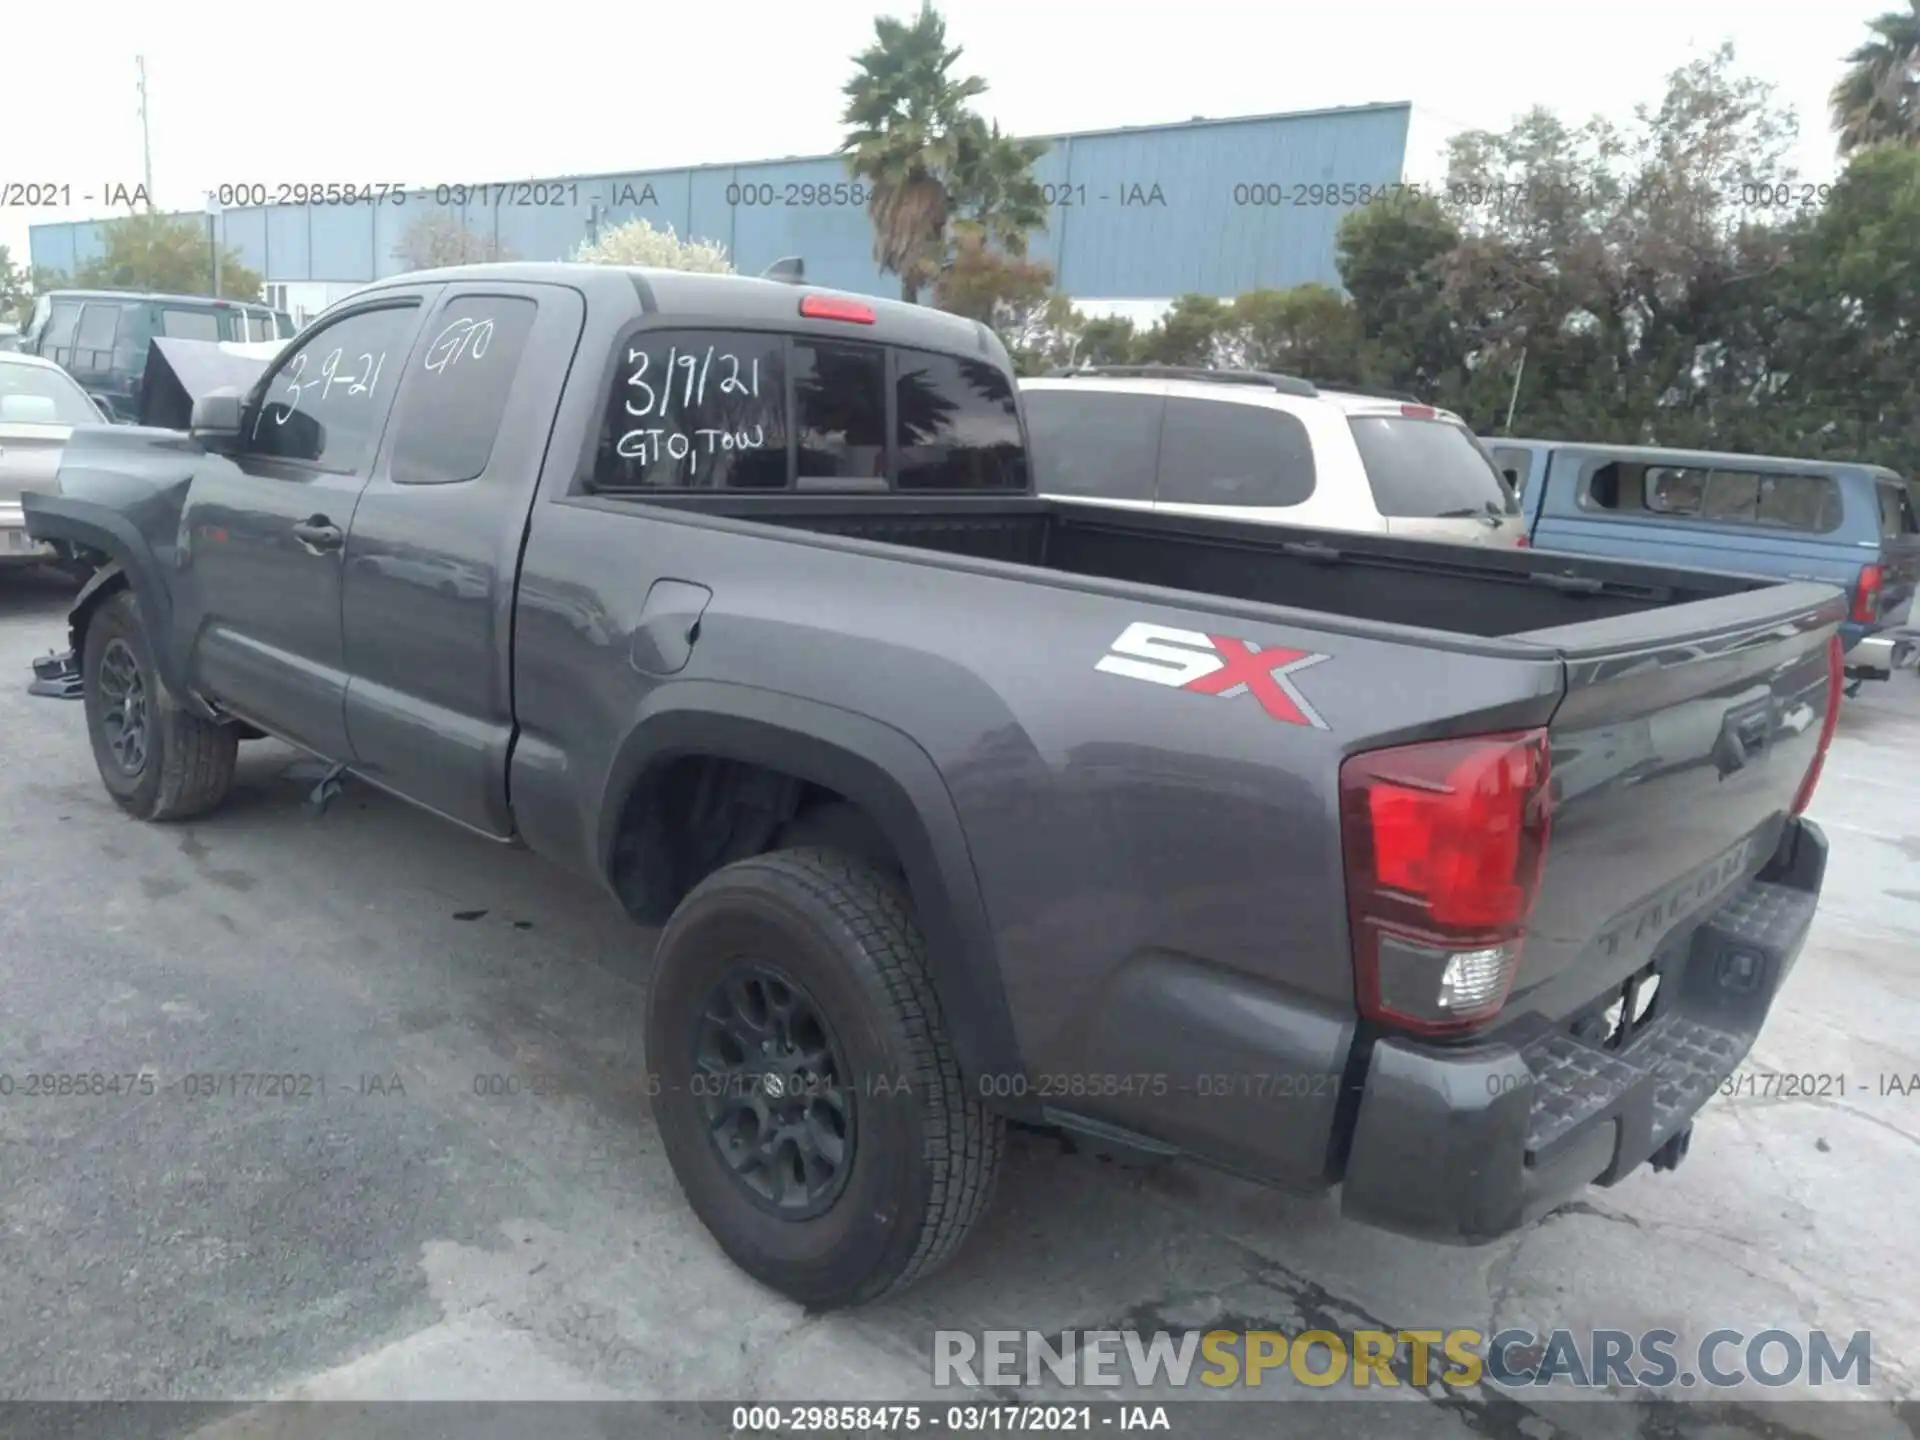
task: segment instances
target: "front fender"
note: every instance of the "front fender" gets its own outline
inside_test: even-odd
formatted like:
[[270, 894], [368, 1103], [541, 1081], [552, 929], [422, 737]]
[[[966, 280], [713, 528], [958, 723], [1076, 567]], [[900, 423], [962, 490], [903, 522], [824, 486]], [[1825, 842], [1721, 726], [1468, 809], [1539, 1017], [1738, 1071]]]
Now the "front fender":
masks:
[[69, 611], [69, 638], [78, 658], [92, 614], [117, 588], [130, 587], [138, 600], [154, 658], [168, 689], [178, 698], [190, 694], [181, 660], [172, 641], [172, 602], [159, 559], [130, 521], [110, 510], [79, 501], [30, 493], [22, 498], [28, 533], [38, 540], [64, 540], [106, 555], [110, 559], [85, 585]]
[[76, 428], [64, 447], [54, 493], [28, 492], [21, 498], [27, 533], [38, 541], [63, 541], [106, 556], [110, 565], [85, 588], [69, 614], [75, 649], [82, 647], [87, 621], [114, 585], [124, 580], [138, 600], [155, 661], [168, 688], [185, 703], [191, 695], [183, 653], [176, 639], [171, 574], [176, 554], [179, 522], [192, 477], [207, 459], [203, 451], [180, 433], [135, 427]]
[[658, 687], [616, 753], [596, 821], [595, 852], [603, 875], [608, 874], [625, 799], [650, 767], [683, 755], [707, 755], [757, 764], [833, 790], [862, 807], [884, 832], [901, 859], [923, 930], [930, 970], [949, 1038], [968, 1082], [1023, 1072], [984, 901], [956, 807], [932, 758], [906, 734], [872, 719], [832, 706], [757, 688], [709, 681], [684, 681]]

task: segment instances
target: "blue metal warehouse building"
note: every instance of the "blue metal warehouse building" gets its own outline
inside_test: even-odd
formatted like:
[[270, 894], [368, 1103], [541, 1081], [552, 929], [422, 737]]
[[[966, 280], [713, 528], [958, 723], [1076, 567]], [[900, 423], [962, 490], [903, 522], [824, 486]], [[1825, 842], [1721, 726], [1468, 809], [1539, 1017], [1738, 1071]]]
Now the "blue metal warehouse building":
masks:
[[[1047, 234], [1035, 237], [1034, 254], [1054, 267], [1059, 288], [1079, 301], [1121, 309], [1190, 292], [1229, 296], [1255, 287], [1283, 287], [1310, 281], [1337, 285], [1335, 234], [1340, 220], [1369, 191], [1402, 179], [1411, 107], [1398, 103], [1053, 136], [1035, 172], [1053, 206]], [[752, 274], [786, 254], [804, 256], [810, 280], [855, 291], [897, 294], [897, 283], [874, 265], [869, 218], [839, 156], [820, 156], [524, 183], [420, 186], [377, 203], [228, 206], [216, 220], [226, 243], [270, 284], [270, 297], [295, 312], [313, 312], [360, 285], [407, 268], [396, 252], [409, 225], [435, 209], [457, 215], [522, 259], [564, 259], [593, 229], [640, 216], [689, 237], [726, 244], [738, 268]], [[31, 261], [68, 274], [100, 253], [105, 220], [32, 227]], [[253, 195], [271, 202], [276, 187], [259, 187]]]

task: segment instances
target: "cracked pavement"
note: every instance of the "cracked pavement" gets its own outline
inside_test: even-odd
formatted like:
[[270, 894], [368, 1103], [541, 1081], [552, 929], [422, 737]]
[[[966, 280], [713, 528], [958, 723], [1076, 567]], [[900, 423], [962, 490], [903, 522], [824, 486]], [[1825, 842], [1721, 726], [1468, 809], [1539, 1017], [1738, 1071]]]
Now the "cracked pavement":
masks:
[[[19, 1399], [931, 1399], [934, 1329], [1475, 1328], [1675, 1330], [1685, 1348], [1714, 1329], [1872, 1331], [1873, 1395], [1912, 1402], [1920, 1385], [1920, 1093], [1880, 1093], [1880, 1076], [1920, 1077], [1920, 679], [1904, 673], [1847, 705], [1814, 809], [1834, 848], [1812, 942], [1745, 1071], [1848, 1078], [1844, 1098], [1718, 1098], [1701, 1117], [1689, 1160], [1672, 1176], [1641, 1172], [1505, 1242], [1480, 1250], [1443, 1249], [1346, 1224], [1333, 1200], [1283, 1196], [1187, 1166], [1129, 1164], [1017, 1135], [992, 1213], [952, 1268], [886, 1305], [816, 1318], [756, 1287], [725, 1261], [680, 1198], [646, 1113], [638, 1038], [651, 939], [595, 889], [353, 784], [322, 820], [302, 808], [318, 767], [273, 743], [247, 745], [230, 807], [191, 827], [145, 827], [122, 818], [98, 784], [77, 705], [27, 697], [29, 659], [62, 644], [66, 590], [20, 575], [0, 579], [0, 1073], [158, 1071], [157, 1095], [0, 1100], [0, 1391]], [[1885, 1407], [1810, 1402], [1809, 1391], [1746, 1386], [1718, 1418], [1698, 1406], [1575, 1403], [1525, 1392], [1399, 1393], [1394, 1432], [1485, 1436], [1911, 1434]], [[184, 1075], [301, 1075], [307, 1099], [183, 1098]], [[1291, 1396], [1286, 1433], [1347, 1433], [1356, 1391], [1268, 1387]], [[248, 1412], [209, 1419], [179, 1411], [176, 1433], [261, 1434]], [[518, 1094], [487, 1095], [485, 1076], [513, 1076]]]

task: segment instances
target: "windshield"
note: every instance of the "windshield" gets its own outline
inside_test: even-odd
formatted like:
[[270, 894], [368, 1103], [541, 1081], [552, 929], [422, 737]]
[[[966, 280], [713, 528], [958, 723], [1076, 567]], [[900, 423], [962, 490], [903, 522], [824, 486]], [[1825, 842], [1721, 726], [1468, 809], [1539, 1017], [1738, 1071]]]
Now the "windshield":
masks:
[[1464, 428], [1449, 421], [1387, 416], [1353, 417], [1350, 422], [1380, 514], [1389, 518], [1438, 518], [1517, 514], [1518, 501], [1489, 458]]
[[0, 424], [26, 423], [68, 426], [105, 423], [85, 392], [63, 372], [40, 366], [0, 361]]

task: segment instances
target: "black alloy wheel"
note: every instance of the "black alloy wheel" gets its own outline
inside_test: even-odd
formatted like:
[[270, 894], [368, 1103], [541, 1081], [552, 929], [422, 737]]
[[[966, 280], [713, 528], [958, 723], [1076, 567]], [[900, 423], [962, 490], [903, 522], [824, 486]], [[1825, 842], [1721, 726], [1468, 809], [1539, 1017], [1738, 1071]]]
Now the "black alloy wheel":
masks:
[[696, 1025], [692, 1087], [702, 1106], [713, 1148], [736, 1182], [757, 1206], [784, 1219], [805, 1220], [828, 1210], [844, 1190], [855, 1156], [857, 1112], [844, 1054], [818, 1004], [797, 982], [767, 962], [741, 961], [712, 989]]
[[138, 660], [125, 640], [117, 637], [109, 641], [100, 657], [98, 680], [102, 702], [100, 723], [106, 743], [123, 774], [131, 778], [140, 776], [146, 767], [149, 748], [149, 698]]

